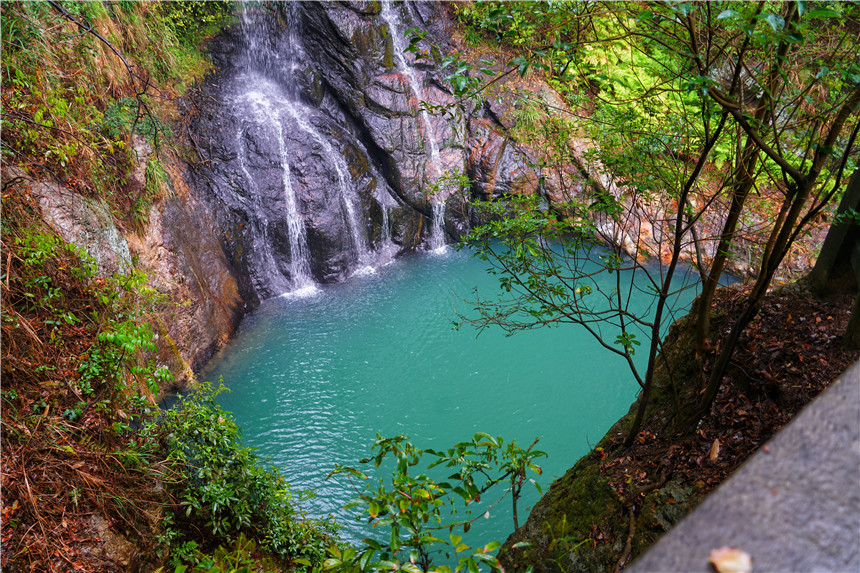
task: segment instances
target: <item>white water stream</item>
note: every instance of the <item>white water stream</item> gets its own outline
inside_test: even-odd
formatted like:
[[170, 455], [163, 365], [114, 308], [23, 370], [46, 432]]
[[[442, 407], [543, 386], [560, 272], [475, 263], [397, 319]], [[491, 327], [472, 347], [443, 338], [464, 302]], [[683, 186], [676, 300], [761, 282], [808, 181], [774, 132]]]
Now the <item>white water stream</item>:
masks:
[[[422, 91], [413, 67], [409, 64], [404, 54], [406, 49], [404, 37], [397, 24], [399, 18], [393, 9], [389, 0], [382, 1], [381, 16], [388, 26], [392, 40], [394, 55], [399, 64], [398, 68], [406, 75], [410, 87], [413, 94], [419, 101], [422, 97]], [[431, 199], [432, 207], [431, 250], [441, 252], [445, 250], [445, 233], [444, 229], [445, 203], [446, 199], [444, 189], [438, 188]], [[425, 140], [430, 153], [430, 157], [427, 180], [438, 180], [441, 175], [440, 155], [427, 110], [419, 109], [419, 116], [423, 124], [425, 132]]]
[[324, 150], [327, 158], [334, 164], [340, 190], [340, 198], [346, 214], [346, 220], [351, 236], [358, 261], [366, 266], [368, 262], [368, 250], [363, 227], [358, 218], [357, 211], [360, 207], [359, 199], [348, 179], [348, 167], [342, 155], [333, 148], [312, 125], [309, 121], [306, 121], [300, 105], [292, 102], [284, 102], [284, 108], [293, 118], [302, 130], [309, 134]]
[[279, 111], [273, 104], [270, 96], [263, 91], [247, 91], [238, 101], [246, 105], [246, 109], [250, 109], [255, 120], [262, 126], [268, 126], [274, 124], [280, 156], [280, 162], [285, 202], [287, 214], [288, 237], [290, 248], [290, 272], [294, 291], [304, 290], [314, 286], [310, 266], [310, 258], [304, 222], [298, 209], [297, 200], [292, 185], [286, 142], [284, 136], [284, 125]]
[[[243, 132], [240, 126], [236, 134], [239, 166], [244, 176], [245, 182], [249, 187], [250, 193], [255, 204], [258, 212], [264, 212], [259, 208], [260, 198], [259, 191], [255, 181], [250, 172], [248, 171], [245, 159], [245, 147], [242, 143]], [[262, 220], [265, 231], [263, 239], [261, 242], [262, 248], [262, 254], [263, 264], [273, 269], [277, 267], [268, 237], [269, 222], [267, 218]], [[258, 289], [263, 285], [257, 284]]]
[[[290, 248], [288, 257], [284, 257], [269, 231], [274, 230], [268, 217], [259, 225], [263, 243], [254, 258], [263, 269], [255, 275], [259, 278], [258, 292], [271, 288], [275, 295], [283, 289], [288, 294], [300, 294], [316, 290], [311, 249], [308, 243], [311, 222], [304, 210], [311, 207], [304, 194], [306, 160], [330, 173], [332, 190], [325, 190], [325, 196], [338, 203], [344, 232], [343, 240], [349, 250], [349, 271], [353, 274], [366, 274], [392, 259], [395, 247], [391, 239], [390, 200], [384, 197], [378, 201], [382, 212], [382, 230], [374, 251], [369, 234], [370, 215], [366, 212], [346, 159], [340, 151], [339, 134], [329, 124], [330, 118], [302, 102], [303, 62], [308, 58], [301, 38], [301, 20], [297, 5], [289, 5], [276, 13], [287, 20], [287, 43], [280, 43], [273, 29], [283, 25], [274, 21], [271, 13], [260, 4], [247, 2], [239, 12], [244, 44], [243, 66], [236, 79], [238, 88], [232, 95], [237, 120], [236, 137], [238, 161], [236, 176], [242, 179], [257, 213], [266, 213], [266, 193], [255, 173], [259, 160], [270, 162], [281, 171], [280, 185], [275, 180], [266, 184], [282, 187], [282, 202], [277, 220], [287, 236], [280, 244], [282, 249]], [[423, 142], [423, 183], [426, 189], [436, 189], [429, 198], [429, 249], [437, 253], [445, 252], [445, 213], [448, 190], [439, 183], [443, 174], [433, 119], [417, 103], [427, 96], [422, 87], [422, 76], [405, 55], [407, 44], [402, 31], [401, 8], [385, 0], [380, 16], [391, 34], [396, 69], [402, 73], [405, 94], [416, 115], [419, 142]], [[253, 136], [259, 131], [269, 142], [269, 158], [257, 148], [261, 143]], [[308, 142], [315, 157], [307, 158]]]

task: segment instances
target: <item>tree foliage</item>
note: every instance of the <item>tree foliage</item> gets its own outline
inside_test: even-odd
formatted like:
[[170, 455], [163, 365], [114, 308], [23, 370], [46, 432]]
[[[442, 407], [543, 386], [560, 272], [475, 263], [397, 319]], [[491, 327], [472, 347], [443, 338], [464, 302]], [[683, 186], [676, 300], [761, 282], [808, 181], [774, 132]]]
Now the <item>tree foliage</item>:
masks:
[[[543, 472], [534, 461], [547, 454], [534, 449], [537, 440], [526, 449], [485, 433], [477, 433], [469, 440], [442, 451], [419, 449], [403, 435], [387, 438], [379, 436], [373, 446], [374, 456], [360, 461], [380, 468], [390, 457], [395, 465], [389, 485], [381, 478], [377, 485], [368, 482], [356, 491], [360, 494], [352, 506], [362, 508], [362, 516], [372, 528], [386, 529], [385, 542], [370, 538], [363, 540], [363, 547], [333, 547], [323, 566], [324, 570], [357, 572], [401, 570], [413, 573], [427, 571], [452, 572], [450, 565], [433, 565], [433, 559], [443, 555], [457, 560], [454, 571], [476, 572], [483, 566], [495, 571], [502, 569], [494, 553], [501, 545], [497, 540], [476, 548], [467, 545], [457, 531], [468, 532], [473, 522], [487, 514], [510, 493], [513, 506], [514, 526], [518, 527], [517, 504], [523, 485], [531, 484], [540, 491], [540, 486], [527, 474]], [[344, 475], [351, 480], [369, 480], [367, 474], [353, 467], [340, 466], [329, 476]], [[482, 508], [479, 516], [472, 517], [470, 506], [491, 495], [491, 491], [496, 493], [496, 501]], [[435, 467], [447, 468], [452, 473], [441, 481], [430, 472]], [[409, 469], [420, 464], [424, 456], [430, 457], [425, 470], [413, 474]]]
[[[508, 67], [522, 75], [536, 70], [564, 95], [571, 111], [552, 109], [544, 99], [527, 93], [519, 102], [519, 123], [514, 132], [521, 141], [546, 148], [539, 165], [568, 199], [547, 209], [519, 198], [486, 208], [490, 222], [474, 232], [469, 240], [500, 276], [501, 299], [477, 301], [479, 327], [496, 324], [509, 331], [562, 322], [576, 322], [588, 328], [606, 348], [624, 355], [643, 391], [639, 413], [626, 442], [634, 440], [651, 393], [662, 325], [672, 314], [673, 280], [683, 259], [691, 261], [701, 278], [697, 339], [703, 393], [692, 420], [709, 408], [725, 375], [740, 334], [755, 315], [782, 262], [811, 225], [833, 207], [856, 164], [860, 98], [860, 57], [852, 41], [858, 12], [855, 5], [796, 2], [551, 3], [492, 2], [465, 5], [459, 12], [475, 34], [518, 51]], [[728, 334], [715, 339], [708, 326], [714, 291], [737, 249], [746, 249], [753, 281], [743, 307]], [[653, 315], [632, 316], [622, 302], [634, 284], [619, 284], [606, 308], [582, 303], [596, 292], [583, 284], [600, 272], [618, 276], [622, 264], [634, 275], [645, 273], [654, 297]], [[571, 160], [589, 169], [592, 179], [585, 190], [565, 185], [564, 172]], [[648, 366], [641, 372], [630, 357], [638, 348], [637, 328], [646, 330]], [[588, 241], [609, 245], [598, 270], [578, 263], [591, 256]], [[652, 274], [636, 258], [641, 253], [661, 256], [664, 264]], [[613, 327], [612, 333], [594, 328], [595, 324]]]

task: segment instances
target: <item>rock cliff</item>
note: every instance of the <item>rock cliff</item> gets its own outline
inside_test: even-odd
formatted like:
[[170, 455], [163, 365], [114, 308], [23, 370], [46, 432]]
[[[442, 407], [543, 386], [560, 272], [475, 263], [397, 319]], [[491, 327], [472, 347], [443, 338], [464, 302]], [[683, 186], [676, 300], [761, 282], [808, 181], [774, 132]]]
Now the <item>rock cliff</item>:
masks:
[[[432, 3], [307, 3], [249, 7], [241, 14], [240, 21], [211, 43], [217, 70], [202, 87], [194, 102], [191, 138], [199, 157], [193, 179], [197, 196], [212, 209], [227, 257], [240, 276], [240, 293], [251, 304], [310, 284], [340, 280], [361, 268], [374, 265], [398, 253], [423, 248], [438, 248], [464, 234], [474, 216], [469, 204], [474, 196], [499, 195], [511, 189], [537, 190], [538, 176], [524, 152], [511, 143], [501, 127], [479, 110], [458, 106], [434, 64], [407, 51], [407, 29], [429, 29], [433, 43], [440, 44], [446, 20], [443, 6]], [[456, 173], [472, 176], [467, 187], [447, 176]], [[425, 40], [416, 44], [418, 52], [431, 50]]]

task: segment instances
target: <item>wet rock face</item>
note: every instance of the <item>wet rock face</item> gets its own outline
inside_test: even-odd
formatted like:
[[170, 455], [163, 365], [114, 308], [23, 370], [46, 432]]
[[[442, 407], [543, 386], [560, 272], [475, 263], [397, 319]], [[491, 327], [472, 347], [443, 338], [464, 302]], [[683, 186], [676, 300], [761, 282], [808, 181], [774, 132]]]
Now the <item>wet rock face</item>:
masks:
[[385, 167], [384, 174], [398, 199], [413, 209], [429, 217], [432, 210], [427, 196], [428, 186], [443, 173], [457, 170], [462, 174], [466, 160], [463, 120], [420, 112], [421, 100], [433, 106], [446, 105], [453, 109], [454, 99], [442, 85], [434, 70], [410, 54], [402, 54], [407, 42], [404, 34], [407, 29], [421, 26], [421, 21], [408, 6], [383, 4], [379, 12], [371, 15], [359, 13], [349, 7], [313, 3], [303, 13], [306, 45], [311, 53], [320, 54], [319, 69], [337, 99], [360, 127], [370, 147], [375, 149]]
[[[536, 190], [538, 177], [524, 153], [515, 148], [492, 120], [468, 118], [462, 109], [455, 113], [454, 100], [431, 61], [404, 54], [406, 30], [433, 22], [430, 33], [439, 33], [445, 20], [440, 7], [432, 3], [354, 2], [334, 3], [284, 3], [249, 6], [240, 16], [241, 23], [221, 35], [211, 46], [217, 70], [196, 97], [192, 123], [192, 141], [201, 160], [194, 171], [195, 191], [211, 209], [226, 255], [240, 276], [242, 297], [251, 304], [309, 284], [342, 280], [360, 267], [377, 264], [403, 251], [436, 246], [455, 240], [468, 231], [471, 217], [470, 198]], [[445, 174], [468, 174], [474, 182], [468, 189], [446, 181]], [[421, 107], [422, 100], [431, 106], [446, 106], [451, 113], [429, 113]]]
[[[183, 191], [175, 197], [162, 202], [151, 210], [149, 223], [142, 237], [131, 237], [139, 266], [148, 272], [151, 283], [162, 293], [167, 294], [167, 301], [159, 306], [158, 319], [153, 326], [159, 338], [157, 343], [159, 362], [170, 365], [172, 372], [180, 373], [190, 381], [190, 371], [198, 371], [233, 334], [244, 311], [235, 274], [227, 263], [214, 230], [204, 222], [209, 218], [208, 210]], [[180, 386], [186, 381], [178, 378], [175, 383]]]

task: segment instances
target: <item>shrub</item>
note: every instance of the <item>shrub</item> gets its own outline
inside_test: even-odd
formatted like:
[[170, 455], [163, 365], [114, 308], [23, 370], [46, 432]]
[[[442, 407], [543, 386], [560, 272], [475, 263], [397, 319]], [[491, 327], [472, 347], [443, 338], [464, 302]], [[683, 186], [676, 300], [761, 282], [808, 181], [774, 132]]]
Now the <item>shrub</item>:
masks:
[[307, 519], [294, 503], [296, 495], [275, 467], [267, 468], [251, 448], [242, 446], [238, 427], [230, 415], [217, 404], [216, 397], [225, 387], [219, 386], [216, 390], [210, 383], [202, 383], [164, 415], [158, 424], [168, 455], [180, 473], [180, 478], [172, 484], [174, 497], [179, 501], [171, 517], [180, 531], [170, 531], [172, 544], [178, 543], [178, 537], [189, 536], [191, 531], [204, 532], [209, 545], [228, 544], [241, 533], [258, 540], [263, 548], [284, 559], [300, 558], [314, 565], [321, 562], [333, 530], [332, 525]]

